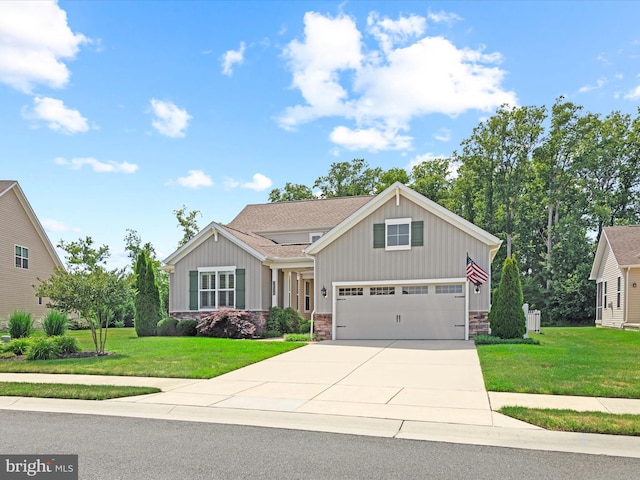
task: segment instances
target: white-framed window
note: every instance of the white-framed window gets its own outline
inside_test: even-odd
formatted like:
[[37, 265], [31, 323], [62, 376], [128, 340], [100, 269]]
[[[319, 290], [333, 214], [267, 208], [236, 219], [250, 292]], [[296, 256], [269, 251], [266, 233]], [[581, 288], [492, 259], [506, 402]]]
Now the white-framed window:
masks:
[[28, 258], [29, 258], [28, 248], [19, 245], [15, 245], [14, 254], [15, 252], [15, 268], [29, 269], [29, 262]]
[[324, 235], [324, 232], [312, 232], [314, 233], [309, 233], [309, 241], [312, 243], [316, 241]]
[[435, 293], [438, 294], [461, 294], [463, 293], [463, 289], [462, 285], [458, 284], [450, 284], [446, 285], [436, 285], [435, 289]]
[[198, 270], [199, 280], [199, 290], [198, 294], [200, 310], [216, 310], [222, 308], [235, 308], [235, 267], [214, 267], [212, 268], [202, 268]]
[[385, 219], [385, 250], [407, 250], [411, 249], [411, 218], [399, 218], [395, 219]]
[[311, 290], [310, 281], [304, 281], [304, 310], [305, 312], [309, 312], [311, 307]]

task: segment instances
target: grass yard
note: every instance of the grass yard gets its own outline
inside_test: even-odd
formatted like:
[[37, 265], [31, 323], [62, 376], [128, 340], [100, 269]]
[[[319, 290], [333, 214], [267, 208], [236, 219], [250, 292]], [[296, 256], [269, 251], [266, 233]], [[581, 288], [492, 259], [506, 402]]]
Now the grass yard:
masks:
[[[133, 328], [110, 328], [105, 349], [115, 354], [97, 357], [36, 361], [0, 361], [0, 372], [82, 374], [90, 374], [205, 379], [215, 377], [231, 371], [302, 346], [305, 343], [267, 341], [220, 339], [200, 337], [148, 337], [138, 338]], [[79, 340], [82, 350], [95, 350], [89, 330], [67, 332]]]
[[602, 412], [579, 412], [572, 410], [540, 409], [534, 409], [512, 406], [500, 408], [499, 413], [539, 426], [548, 430], [619, 435], [640, 436], [640, 415], [622, 414], [610, 414]]
[[27, 397], [50, 398], [94, 400], [101, 400], [147, 394], [160, 392], [160, 388], [150, 387], [120, 386], [106, 385], [51, 384], [47, 383], [7, 382], [0, 382], [0, 396], [14, 396]]
[[488, 391], [632, 398], [640, 398], [640, 370], [637, 361], [640, 356], [640, 332], [625, 331], [591, 327], [573, 328], [565, 327], [543, 328], [544, 334], [531, 334], [530, 336], [540, 341], [540, 345], [481, 345], [477, 347], [486, 387]]

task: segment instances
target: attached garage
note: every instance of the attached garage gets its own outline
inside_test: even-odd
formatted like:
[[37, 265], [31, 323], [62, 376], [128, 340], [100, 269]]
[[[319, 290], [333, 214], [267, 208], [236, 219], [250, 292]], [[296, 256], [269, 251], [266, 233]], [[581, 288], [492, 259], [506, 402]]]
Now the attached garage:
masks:
[[347, 285], [335, 285], [334, 297], [335, 301], [335, 327], [334, 338], [346, 340], [355, 339], [466, 339], [466, 316], [465, 285], [464, 281], [449, 283], [442, 282], [418, 283], [412, 282], [382, 284], [378, 282], [357, 284], [351, 282]]

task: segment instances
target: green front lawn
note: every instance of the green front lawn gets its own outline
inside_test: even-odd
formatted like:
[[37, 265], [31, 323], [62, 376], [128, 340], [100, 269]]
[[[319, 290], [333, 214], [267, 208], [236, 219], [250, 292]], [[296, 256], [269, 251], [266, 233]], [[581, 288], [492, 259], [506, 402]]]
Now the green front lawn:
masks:
[[120, 386], [106, 385], [53, 384], [49, 383], [7, 382], [0, 382], [0, 396], [13, 396], [47, 398], [73, 399], [92, 400], [101, 400], [147, 394], [160, 392], [160, 388], [150, 387]]
[[544, 334], [531, 334], [530, 336], [540, 341], [540, 345], [479, 345], [477, 349], [487, 390], [509, 392], [632, 398], [640, 398], [640, 333], [636, 332], [590, 327], [575, 328], [558, 327], [543, 329]]
[[[106, 350], [115, 353], [108, 356], [40, 361], [0, 361], [0, 372], [16, 372], [111, 375], [187, 378], [212, 378], [242, 367], [299, 347], [305, 343], [266, 341], [219, 339], [200, 337], [137, 337], [134, 328], [113, 328], [109, 329]], [[68, 332], [78, 339], [83, 350], [95, 350], [89, 330]]]

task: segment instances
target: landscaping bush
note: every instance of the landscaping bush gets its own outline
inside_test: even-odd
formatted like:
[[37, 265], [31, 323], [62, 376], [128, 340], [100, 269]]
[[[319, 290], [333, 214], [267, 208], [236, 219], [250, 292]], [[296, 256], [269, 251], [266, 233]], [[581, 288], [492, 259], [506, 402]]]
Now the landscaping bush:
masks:
[[70, 330], [86, 330], [90, 329], [90, 327], [87, 321], [81, 318], [77, 317], [67, 318], [67, 329]]
[[162, 314], [159, 293], [155, 278], [152, 261], [146, 252], [142, 251], [138, 256], [135, 266], [136, 284], [137, 292], [135, 298], [135, 311], [134, 324], [138, 337], [149, 336], [153, 336], [157, 334], [157, 326], [162, 320]]
[[115, 321], [114, 322], [114, 327], [117, 328], [124, 328], [126, 323], [125, 320], [117, 320]]
[[476, 345], [487, 345], [510, 344], [526, 344], [539, 345], [540, 343], [538, 340], [530, 338], [520, 338], [504, 339], [496, 336], [490, 335], [477, 335], [473, 338]]
[[267, 322], [266, 330], [278, 330], [281, 334], [298, 332], [300, 323], [305, 321], [298, 311], [291, 307], [284, 309], [277, 307], [272, 307]]
[[62, 335], [66, 332], [67, 328], [67, 318], [66, 314], [54, 310], [48, 312], [43, 321], [43, 330], [47, 336], [58, 336]]
[[301, 322], [298, 329], [298, 333], [303, 334], [310, 334], [311, 326], [311, 321], [309, 320], [307, 321]]
[[27, 338], [19, 338], [12, 340], [4, 346], [3, 351], [6, 352], [11, 352], [16, 355], [23, 355], [28, 350], [32, 343], [32, 340]]
[[224, 338], [252, 338], [255, 336], [257, 329], [250, 311], [227, 309], [222, 309], [211, 313], [204, 316], [198, 324], [197, 329], [200, 335], [211, 337]]
[[308, 342], [312, 341], [312, 336], [309, 334], [295, 334], [291, 333], [293, 334], [285, 334], [284, 337], [285, 342], [286, 341], [299, 342]]
[[60, 354], [68, 354], [77, 353], [81, 351], [81, 349], [78, 340], [74, 337], [66, 335], [61, 336], [53, 337], [53, 343], [58, 347]]
[[33, 321], [29, 312], [17, 311], [12, 313], [9, 319], [9, 324], [8, 322], [10, 336], [15, 339], [29, 337], [33, 331]]
[[26, 360], [50, 360], [56, 358], [60, 353], [60, 347], [55, 342], [52, 337], [42, 337], [35, 340], [27, 351], [26, 356]]
[[177, 328], [178, 320], [168, 317], [160, 321], [157, 325], [157, 336], [177, 336], [178, 334]]
[[523, 309], [523, 296], [520, 278], [520, 271], [516, 260], [513, 256], [506, 259], [503, 266], [500, 282], [496, 293], [488, 319], [492, 335], [505, 339], [509, 339], [522, 338], [526, 331], [526, 318]]
[[267, 330], [263, 333], [263, 337], [266, 338], [274, 338], [281, 337], [282, 335], [282, 333], [280, 331], [276, 330]]
[[176, 327], [177, 331], [180, 336], [196, 336], [198, 332], [197, 327], [198, 322], [195, 320], [188, 319], [186, 320], [179, 321]]

